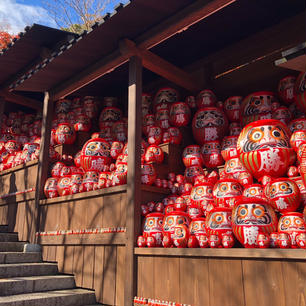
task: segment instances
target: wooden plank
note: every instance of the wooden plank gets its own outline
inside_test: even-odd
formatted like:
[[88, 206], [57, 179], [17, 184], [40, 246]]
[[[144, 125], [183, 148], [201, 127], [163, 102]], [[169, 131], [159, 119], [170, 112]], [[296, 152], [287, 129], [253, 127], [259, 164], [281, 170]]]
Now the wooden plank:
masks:
[[154, 289], [154, 297], [161, 300], [174, 301], [180, 301], [180, 277], [178, 273], [179, 269], [179, 258], [160, 257], [156, 257], [152, 260], [154, 260], [154, 278], [155, 282]]
[[121, 205], [122, 195], [123, 194], [120, 193], [116, 194], [103, 196], [103, 204], [102, 219], [103, 217], [102, 226], [105, 227], [123, 227], [124, 225], [121, 221]]
[[[209, 284], [209, 276], [208, 261], [207, 259], [191, 258], [179, 258], [179, 273], [180, 287], [179, 285], [180, 293], [180, 303], [183, 303], [193, 305], [210, 305]], [[175, 275], [171, 276], [175, 278]]]
[[29, 107], [37, 110], [41, 110], [43, 107], [43, 103], [39, 101], [29, 98], [25, 97], [15, 93], [11, 92], [10, 91], [6, 89], [2, 89], [1, 91], [0, 89], [0, 95], [5, 98], [5, 100], [21, 105]]
[[306, 304], [305, 278], [306, 272], [306, 266], [304, 262], [298, 261], [281, 261], [282, 271], [282, 277], [284, 281], [284, 286], [285, 304], [286, 306], [290, 305], [297, 306], [305, 306]]
[[300, 55], [294, 58], [289, 59], [283, 58], [279, 60], [275, 61], [275, 65], [279, 67], [304, 72], [306, 72], [306, 55], [304, 54], [305, 55]]
[[103, 206], [104, 200], [103, 201], [104, 196], [102, 197], [98, 197], [92, 198], [88, 206], [84, 213], [85, 215], [85, 224], [82, 228], [89, 228], [87, 229], [102, 227], [103, 210]]
[[94, 251], [95, 246], [85, 246], [84, 249], [84, 255], [83, 268], [83, 272], [82, 287], [85, 288], [93, 289], [93, 285], [94, 267], [95, 254]]
[[153, 53], [145, 49], [137, 47], [134, 42], [128, 39], [122, 39], [119, 43], [121, 53], [130, 56], [128, 57], [137, 56], [142, 59], [143, 66], [151, 71], [180, 86], [192, 92], [197, 92], [201, 90], [201, 87], [197, 80], [193, 78], [190, 74]]
[[129, 85], [128, 108], [128, 116], [129, 120], [128, 131], [128, 160], [129, 170], [127, 176], [127, 197], [126, 220], [127, 233], [126, 256], [126, 273], [125, 296], [124, 306], [128, 306], [132, 305], [133, 299], [137, 291], [137, 280], [136, 263], [134, 255], [134, 246], [136, 242], [136, 238], [139, 233], [141, 228], [140, 221], [141, 179], [141, 132], [142, 120], [141, 116], [142, 90], [142, 66], [141, 59], [137, 57], [133, 57], [130, 59], [129, 70]]
[[73, 274], [73, 262], [74, 250], [74, 246], [65, 246], [64, 249], [64, 254], [63, 271], [64, 273]]
[[35, 196], [35, 212], [36, 228], [39, 232], [40, 223], [39, 218], [40, 218], [39, 207], [39, 203], [40, 199], [44, 197], [43, 192], [44, 184], [48, 176], [49, 156], [49, 150], [51, 131], [51, 125], [53, 116], [53, 112], [54, 104], [52, 100], [50, 100], [48, 92], [45, 92], [43, 112], [42, 129], [41, 135], [40, 150], [39, 161], [37, 173], [37, 180]]
[[76, 286], [78, 287], [82, 287], [83, 271], [83, 260], [84, 260], [83, 256], [84, 246], [74, 246], [74, 253], [73, 268], [73, 272], [75, 276]]
[[49, 250], [48, 259], [49, 261], [56, 262], [56, 258], [57, 246], [49, 246]]
[[103, 286], [104, 278], [103, 274], [104, 260], [104, 246], [95, 246], [95, 252], [94, 271], [94, 287], [96, 295], [97, 301], [98, 302], [103, 303]]
[[39, 244], [46, 245], [125, 245], [126, 241], [126, 233], [112, 233], [104, 234], [100, 234], [81, 234], [79, 235], [75, 234], [69, 235], [39, 236], [37, 240]]
[[105, 246], [104, 259], [104, 263], [103, 276], [104, 280], [103, 285], [103, 304], [110, 305], [115, 305], [116, 285], [116, 270], [117, 256], [117, 252], [116, 247], [109, 246]]
[[154, 257], [152, 256], [141, 256], [137, 257], [137, 268], [138, 272], [137, 285], [137, 296], [147, 297], [150, 298], [154, 298], [155, 296], [155, 286], [156, 282], [158, 282], [160, 278], [159, 277], [156, 281], [154, 271], [155, 267], [154, 262]]
[[189, 6], [180, 11], [164, 21], [160, 23], [146, 32], [135, 40], [136, 44], [142, 48], [149, 49], [178, 33], [188, 29], [192, 25], [197, 23], [236, 1], [237, 0], [225, 0], [203, 1], [200, 0], [193, 3]]
[[127, 186], [128, 185], [119, 185], [121, 186], [116, 186], [103, 189], [99, 190], [97, 190], [71, 195], [65, 196], [49, 199], [45, 199], [40, 201], [40, 205], [47, 205], [64, 202], [75, 201], [81, 199], [87, 199], [93, 197], [104, 196], [102, 195], [117, 193], [122, 192], [126, 192]]
[[209, 279], [209, 285], [210, 305], [213, 306], [221, 306], [225, 305], [230, 306], [245, 305], [244, 302], [243, 281], [242, 277], [241, 262], [240, 260], [214, 259], [208, 259]]
[[58, 265], [58, 269], [60, 273], [63, 273], [64, 271], [64, 264], [66, 259], [65, 258], [65, 249], [66, 247], [62, 245], [57, 245], [56, 262], [57, 260]]
[[[283, 306], [287, 305], [285, 302], [285, 295], [284, 278], [283, 278], [281, 261], [248, 260], [242, 260], [245, 300], [245, 306], [255, 306], [259, 305], [263, 306], [274, 305]], [[287, 280], [286, 276], [283, 277]], [[233, 291], [235, 290], [233, 287]]]
[[293, 259], [306, 260], [306, 251], [302, 249], [246, 249], [242, 248], [220, 249], [214, 249], [206, 248], [208, 249], [194, 248], [170, 248], [172, 249], [164, 248], [135, 248], [135, 255], [164, 256], [175, 256], [198, 257], [212, 257], [235, 258], [252, 258], [281, 259]]
[[126, 269], [125, 260], [125, 248], [122, 246], [117, 246], [117, 254], [116, 273], [116, 288], [115, 305], [124, 305], [124, 293], [125, 275], [125, 267]]

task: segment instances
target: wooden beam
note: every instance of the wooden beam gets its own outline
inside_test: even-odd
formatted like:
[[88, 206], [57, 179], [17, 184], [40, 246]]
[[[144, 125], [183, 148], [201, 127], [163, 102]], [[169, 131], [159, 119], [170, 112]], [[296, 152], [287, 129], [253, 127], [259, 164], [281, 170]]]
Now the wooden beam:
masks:
[[128, 39], [123, 39], [119, 44], [120, 50], [123, 55], [133, 56], [137, 56], [141, 58], [144, 67], [170, 81], [192, 92], [197, 92], [201, 90], [201, 86], [191, 75], [167, 61], [156, 55], [150, 51], [137, 47], [134, 42]]
[[[172, 36], [186, 29], [190, 26], [200, 21], [236, 1], [237, 0], [220, 0], [208, 1], [198, 0], [163, 22], [153, 28], [137, 38], [135, 41], [138, 46], [144, 49], [149, 49]], [[63, 98], [115, 69], [128, 61], [128, 57], [123, 55], [117, 50], [93, 64], [76, 75], [65, 81], [50, 89], [50, 96], [53, 100], [57, 100]]]
[[237, 1], [238, 0], [215, 0], [211, 1], [205, 0], [198, 0], [189, 6], [181, 10], [177, 13], [146, 32], [142, 35], [135, 39], [135, 43], [140, 47], [146, 49], [150, 49], [155, 46], [168, 39], [176, 34], [186, 30], [191, 26], [197, 23], [213, 14], [227, 6]]
[[48, 176], [49, 158], [49, 150], [51, 133], [51, 129], [53, 114], [54, 105], [53, 101], [49, 97], [49, 93], [45, 92], [43, 112], [42, 127], [41, 137], [40, 150], [39, 160], [37, 174], [37, 179], [35, 195], [35, 210], [36, 232], [39, 232], [40, 220], [40, 215], [39, 210], [40, 206], [39, 203], [43, 196], [43, 191], [45, 182]]
[[142, 95], [142, 66], [141, 59], [135, 56], [130, 59], [129, 68], [129, 79], [128, 102], [128, 116], [129, 120], [128, 131], [128, 163], [127, 186], [126, 226], [127, 230], [126, 235], [127, 239], [126, 248], [126, 257], [125, 259], [126, 271], [125, 291], [124, 306], [133, 306], [133, 298], [136, 294], [137, 290], [137, 267], [136, 258], [134, 255], [134, 247], [136, 243], [136, 238], [141, 228], [140, 221], [141, 177], [141, 135], [142, 115], [141, 111]]
[[24, 97], [20, 95], [9, 91], [5, 89], [4, 90], [0, 90], [0, 96], [2, 96], [6, 101], [15, 103], [21, 105], [29, 107], [37, 110], [41, 110], [43, 105], [40, 101], [25, 97]]

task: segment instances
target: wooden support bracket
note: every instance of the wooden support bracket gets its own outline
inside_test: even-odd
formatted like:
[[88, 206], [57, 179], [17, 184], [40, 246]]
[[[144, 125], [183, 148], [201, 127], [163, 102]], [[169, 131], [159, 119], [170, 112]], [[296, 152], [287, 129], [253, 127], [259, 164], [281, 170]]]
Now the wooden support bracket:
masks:
[[141, 58], [144, 67], [157, 74], [178, 85], [192, 92], [197, 92], [201, 90], [200, 84], [188, 73], [165, 60], [150, 51], [137, 47], [135, 43], [128, 39], [124, 39], [119, 42], [120, 52], [128, 57], [137, 56]]
[[0, 96], [4, 98], [6, 101], [15, 103], [21, 105], [25, 106], [38, 110], [42, 110], [43, 106], [43, 103], [37, 100], [32, 99], [30, 98], [24, 97], [20, 95], [9, 91], [10, 90], [2, 89], [4, 90], [0, 90]]

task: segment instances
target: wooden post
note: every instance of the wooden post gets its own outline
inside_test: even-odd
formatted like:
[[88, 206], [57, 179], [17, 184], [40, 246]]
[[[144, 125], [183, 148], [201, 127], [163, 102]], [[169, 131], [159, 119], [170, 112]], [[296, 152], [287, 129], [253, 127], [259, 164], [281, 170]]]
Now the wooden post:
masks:
[[40, 216], [39, 209], [40, 207], [39, 202], [41, 198], [42, 200], [43, 194], [44, 184], [46, 180], [48, 175], [49, 159], [49, 148], [50, 144], [51, 128], [53, 113], [53, 101], [49, 99], [49, 93], [45, 92], [43, 111], [42, 127], [40, 151], [38, 167], [36, 188], [35, 197], [35, 221], [36, 225], [35, 227], [37, 232], [39, 231], [40, 223]]
[[4, 111], [5, 105], [6, 102], [4, 98], [0, 96], [0, 128], [1, 128]]
[[128, 163], [127, 186], [127, 198], [126, 221], [127, 232], [126, 235], [127, 239], [126, 248], [126, 259], [125, 263], [126, 267], [124, 305], [129, 306], [133, 305], [133, 299], [137, 291], [137, 267], [136, 258], [134, 255], [134, 247], [136, 242], [136, 238], [140, 230], [140, 209], [141, 187], [141, 129], [142, 115], [141, 110], [142, 88], [142, 63], [140, 57], [134, 56], [130, 58], [129, 67], [129, 78], [128, 101]]

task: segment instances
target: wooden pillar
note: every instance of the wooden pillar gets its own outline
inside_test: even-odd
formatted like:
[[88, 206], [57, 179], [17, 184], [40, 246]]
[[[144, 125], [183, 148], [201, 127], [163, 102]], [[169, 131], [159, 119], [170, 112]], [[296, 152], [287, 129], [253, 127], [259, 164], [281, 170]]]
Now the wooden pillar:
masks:
[[41, 136], [41, 140], [39, 160], [38, 167], [36, 188], [35, 197], [35, 224], [36, 232], [39, 231], [40, 224], [40, 216], [39, 209], [40, 207], [39, 202], [43, 195], [44, 184], [48, 176], [49, 158], [49, 151], [51, 131], [52, 120], [53, 114], [53, 101], [49, 97], [49, 93], [45, 92], [43, 111], [42, 127]]
[[5, 104], [6, 103], [4, 98], [2, 97], [0, 97], [0, 128], [1, 128], [3, 116], [4, 112]]
[[127, 238], [126, 249], [126, 261], [125, 292], [124, 305], [129, 306], [133, 305], [133, 298], [136, 294], [137, 290], [137, 271], [136, 258], [134, 255], [134, 247], [136, 243], [136, 238], [140, 231], [140, 209], [141, 187], [141, 137], [142, 115], [141, 111], [142, 87], [142, 63], [140, 57], [134, 56], [130, 58], [129, 67], [129, 78], [128, 101], [128, 163], [127, 186], [127, 198], [126, 221], [127, 232], [126, 233]]

